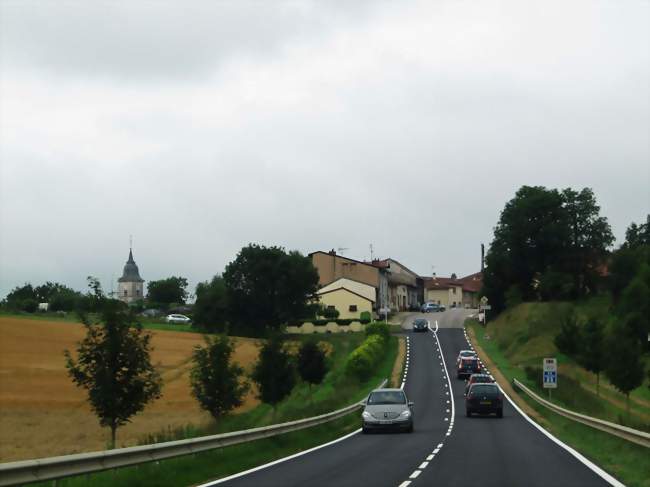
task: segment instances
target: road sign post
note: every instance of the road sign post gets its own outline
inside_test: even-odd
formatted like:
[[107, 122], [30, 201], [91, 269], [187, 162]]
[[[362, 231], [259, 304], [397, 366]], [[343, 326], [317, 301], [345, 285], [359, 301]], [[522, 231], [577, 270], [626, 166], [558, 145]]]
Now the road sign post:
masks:
[[548, 389], [549, 393], [549, 399], [551, 399], [551, 390], [557, 388], [557, 362], [556, 358], [543, 358], [543, 388]]
[[482, 321], [483, 325], [487, 326], [487, 311], [492, 309], [490, 305], [488, 305], [488, 299], [486, 296], [482, 296], [480, 300], [479, 309], [479, 320]]

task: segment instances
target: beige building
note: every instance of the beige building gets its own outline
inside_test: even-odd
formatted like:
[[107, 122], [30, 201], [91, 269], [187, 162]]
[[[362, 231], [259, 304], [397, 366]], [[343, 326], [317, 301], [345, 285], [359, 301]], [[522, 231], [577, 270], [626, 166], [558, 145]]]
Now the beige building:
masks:
[[424, 298], [425, 302], [432, 302], [443, 305], [448, 308], [453, 307], [478, 308], [479, 295], [482, 285], [482, 274], [479, 272], [460, 279], [456, 278], [454, 274], [451, 278], [441, 277], [426, 278], [424, 284]]
[[338, 255], [333, 250], [329, 252], [316, 251], [310, 254], [314, 267], [318, 270], [319, 276], [319, 285], [324, 286], [340, 278], [346, 278], [369, 285], [375, 288], [379, 288], [379, 269], [369, 264], [359, 261]]
[[362, 312], [366, 311], [372, 313], [373, 308], [376, 300], [376, 289], [369, 285], [348, 279], [343, 278], [337, 280], [322, 288], [317, 293], [320, 303], [325, 307], [336, 309], [339, 313], [339, 319], [359, 319]]

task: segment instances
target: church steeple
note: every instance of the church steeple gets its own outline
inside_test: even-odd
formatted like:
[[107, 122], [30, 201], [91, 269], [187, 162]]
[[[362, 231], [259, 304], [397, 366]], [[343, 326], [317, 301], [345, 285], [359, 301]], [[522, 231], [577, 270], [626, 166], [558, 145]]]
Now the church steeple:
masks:
[[144, 295], [143, 288], [144, 279], [140, 277], [138, 267], [133, 257], [132, 248], [132, 239], [131, 239], [128, 259], [123, 269], [123, 274], [118, 280], [118, 295], [119, 299], [127, 303], [143, 299]]

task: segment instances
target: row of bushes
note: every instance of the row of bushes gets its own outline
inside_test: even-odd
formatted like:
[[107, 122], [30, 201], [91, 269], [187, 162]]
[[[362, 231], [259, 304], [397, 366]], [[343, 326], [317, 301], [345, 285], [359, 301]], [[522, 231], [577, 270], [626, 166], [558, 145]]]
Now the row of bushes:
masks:
[[328, 324], [332, 322], [337, 324], [341, 326], [347, 326], [355, 322], [359, 322], [362, 324], [367, 324], [372, 321], [369, 319], [318, 319], [307, 319], [305, 320], [291, 320], [287, 323], [289, 327], [290, 326], [301, 326], [306, 323], [312, 323], [316, 326], [323, 326]]
[[365, 332], [367, 337], [362, 344], [353, 351], [348, 357], [345, 370], [347, 374], [361, 381], [365, 381], [371, 377], [374, 370], [381, 360], [386, 351], [390, 335], [390, 330], [387, 324], [380, 323], [372, 323], [366, 327]]

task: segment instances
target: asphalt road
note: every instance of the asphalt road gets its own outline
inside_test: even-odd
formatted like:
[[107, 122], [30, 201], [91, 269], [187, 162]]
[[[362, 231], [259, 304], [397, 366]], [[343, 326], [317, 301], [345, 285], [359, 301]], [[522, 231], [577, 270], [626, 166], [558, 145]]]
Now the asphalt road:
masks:
[[[469, 312], [465, 310], [449, 310], [443, 313], [409, 316], [402, 325], [410, 341], [410, 356], [405, 388], [408, 399], [414, 402], [415, 433], [394, 433], [356, 434], [342, 441], [295, 458], [219, 484], [230, 486], [433, 486], [590, 486], [604, 486], [609, 484], [525, 420], [509, 403], [504, 402], [504, 418], [486, 417], [466, 418], [464, 408], [464, 382], [455, 378], [454, 370], [457, 351], [468, 348], [461, 325]], [[430, 320], [433, 329], [438, 324], [437, 341], [434, 333], [412, 333], [411, 328], [412, 319], [422, 315]], [[441, 357], [449, 372], [449, 381]], [[452, 398], [456, 416], [452, 416]], [[439, 355], [438, 340], [443, 351]]]

